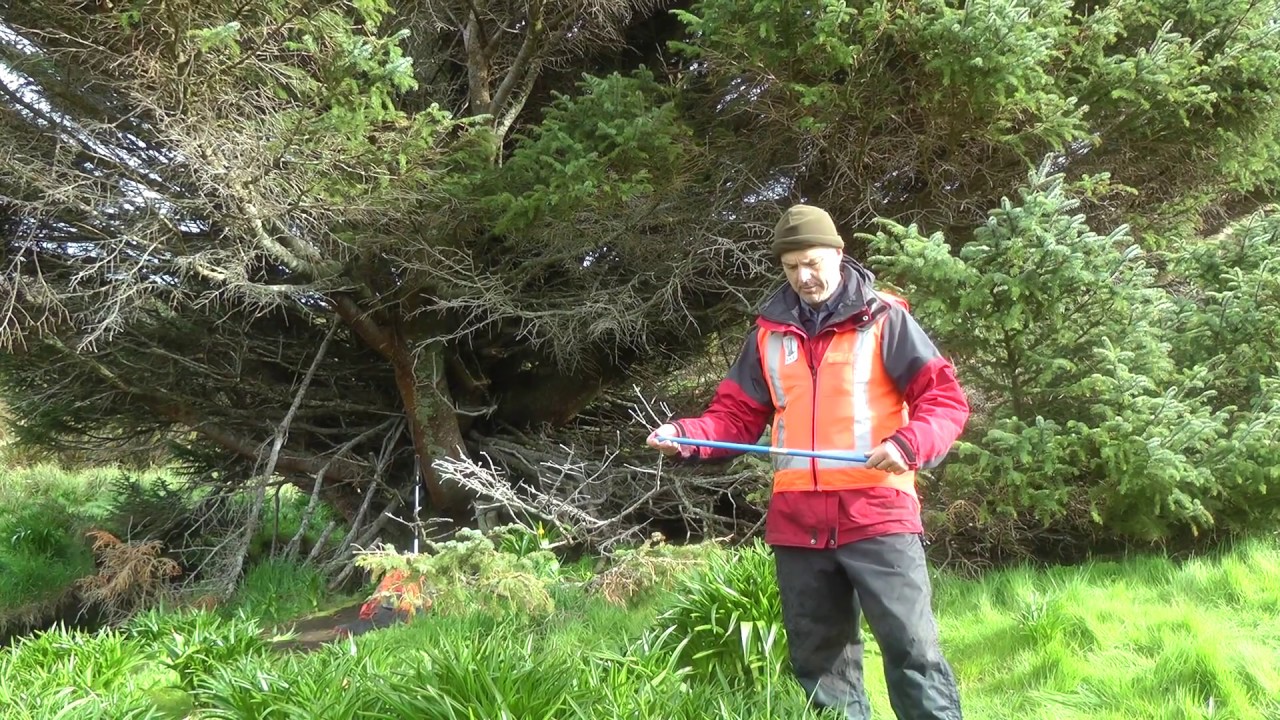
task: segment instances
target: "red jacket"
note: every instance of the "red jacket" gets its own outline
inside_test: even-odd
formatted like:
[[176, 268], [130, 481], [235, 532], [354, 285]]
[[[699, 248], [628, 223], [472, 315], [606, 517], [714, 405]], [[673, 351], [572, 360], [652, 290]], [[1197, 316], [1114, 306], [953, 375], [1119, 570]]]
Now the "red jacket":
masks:
[[[933, 467], [940, 463], [963, 430], [970, 410], [951, 363], [943, 356], [905, 308], [885, 302], [874, 290], [872, 273], [846, 257], [842, 286], [828, 303], [830, 314], [812, 336], [805, 330], [799, 297], [785, 284], [761, 306], [756, 325], [767, 328], [797, 327], [815, 364], [819, 363], [835, 332], [857, 330], [885, 315], [881, 360], [908, 405], [908, 422], [891, 436], [876, 441], [894, 441], [912, 469]], [[772, 495], [766, 519], [765, 540], [768, 544], [818, 548], [833, 547], [879, 535], [904, 532], [922, 533], [919, 502], [911, 494], [887, 486], [852, 490], [779, 492]], [[737, 359], [702, 416], [674, 421], [682, 437], [757, 444], [775, 413], [754, 332], [750, 332]], [[737, 452], [698, 447], [696, 456], [705, 460], [728, 458]]]

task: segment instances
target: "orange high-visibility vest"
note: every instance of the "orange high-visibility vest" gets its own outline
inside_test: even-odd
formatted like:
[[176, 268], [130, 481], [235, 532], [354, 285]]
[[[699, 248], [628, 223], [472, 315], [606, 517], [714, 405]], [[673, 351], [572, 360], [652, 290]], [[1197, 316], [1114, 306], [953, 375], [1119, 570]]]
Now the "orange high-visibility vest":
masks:
[[[866, 455], [908, 421], [908, 410], [903, 397], [883, 366], [881, 350], [881, 333], [886, 317], [882, 315], [866, 328], [835, 332], [819, 364], [811, 369], [803, 338], [798, 332], [761, 328], [758, 333], [758, 347], [776, 411], [772, 431], [772, 446], [798, 449], [851, 451]], [[863, 467], [864, 463], [774, 455], [774, 492], [848, 489], [887, 486], [916, 494], [914, 471], [895, 474]]]

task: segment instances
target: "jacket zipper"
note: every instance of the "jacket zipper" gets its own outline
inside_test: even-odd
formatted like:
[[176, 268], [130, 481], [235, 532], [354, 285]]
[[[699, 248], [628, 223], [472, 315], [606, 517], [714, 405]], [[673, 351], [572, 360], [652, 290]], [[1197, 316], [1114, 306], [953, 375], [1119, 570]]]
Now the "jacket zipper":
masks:
[[[818, 371], [814, 350], [813, 339], [806, 334], [806, 356], [811, 372], [812, 383], [811, 422], [811, 450], [817, 451], [817, 427], [819, 394]], [[826, 537], [823, 542], [824, 546], [835, 547], [836, 537], [836, 528], [829, 525], [826, 531]], [[813, 491], [818, 491], [817, 458], [810, 458], [812, 485]], [[811, 539], [816, 541], [816, 528], [811, 534]], [[817, 334], [821, 334], [822, 330], [820, 328]], [[828, 504], [824, 501], [824, 507]]]
[[[811, 451], [817, 451], [816, 442], [817, 431], [816, 424], [818, 417], [817, 407], [818, 399], [818, 380], [817, 369], [814, 358], [812, 338], [805, 332], [806, 358], [811, 371], [812, 382], [811, 423]], [[810, 465], [813, 490], [818, 490], [817, 475], [817, 458], [810, 458]]]

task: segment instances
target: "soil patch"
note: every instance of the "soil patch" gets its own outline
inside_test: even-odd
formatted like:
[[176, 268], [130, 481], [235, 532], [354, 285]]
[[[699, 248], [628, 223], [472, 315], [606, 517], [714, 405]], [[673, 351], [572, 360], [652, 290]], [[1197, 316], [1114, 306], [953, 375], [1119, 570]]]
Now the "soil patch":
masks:
[[291, 637], [274, 642], [272, 647], [281, 651], [308, 652], [318, 649], [323, 645], [350, 635], [349, 629], [362, 623], [360, 616], [363, 603], [358, 601], [351, 604], [323, 613], [280, 624], [274, 630], [280, 633], [291, 632]]
[[327, 612], [279, 625], [276, 632], [291, 631], [292, 637], [274, 643], [279, 650], [306, 651], [315, 650], [326, 643], [404, 622], [430, 609], [432, 602], [424, 587], [424, 579], [403, 570], [393, 570], [384, 576], [369, 599], [361, 603], [349, 604]]

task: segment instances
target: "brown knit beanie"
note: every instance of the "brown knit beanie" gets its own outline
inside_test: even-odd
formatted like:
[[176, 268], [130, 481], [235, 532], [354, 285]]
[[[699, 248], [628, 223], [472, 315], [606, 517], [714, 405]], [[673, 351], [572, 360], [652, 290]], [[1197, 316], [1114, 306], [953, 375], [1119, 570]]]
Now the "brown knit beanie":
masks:
[[774, 256], [778, 257], [787, 252], [821, 246], [843, 249], [844, 243], [830, 215], [822, 209], [804, 204], [796, 204], [785, 211], [775, 227], [772, 248]]

